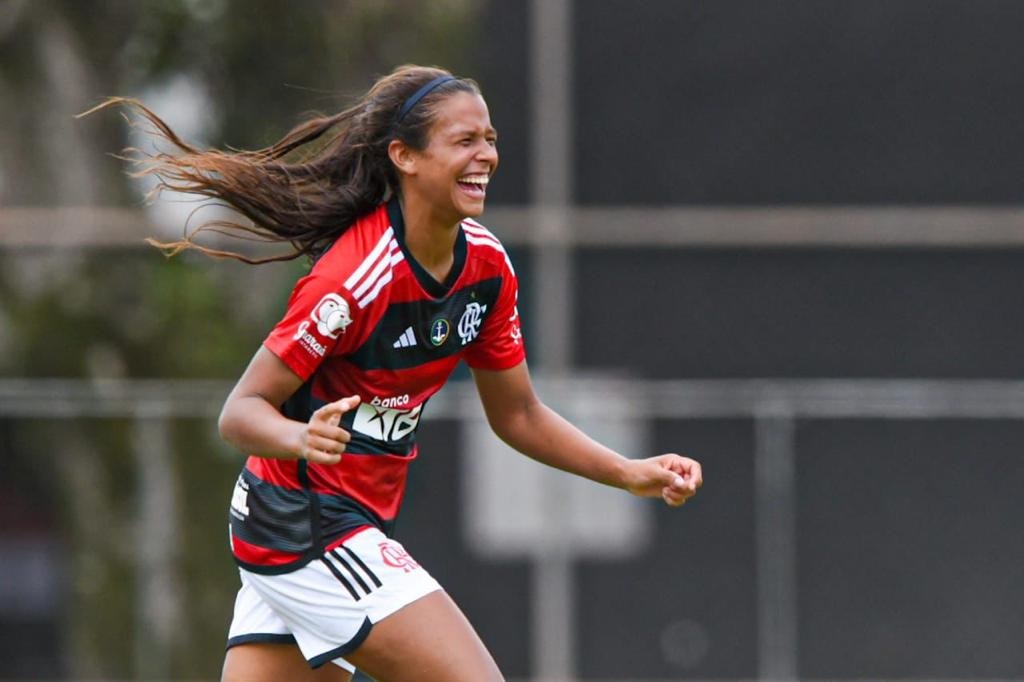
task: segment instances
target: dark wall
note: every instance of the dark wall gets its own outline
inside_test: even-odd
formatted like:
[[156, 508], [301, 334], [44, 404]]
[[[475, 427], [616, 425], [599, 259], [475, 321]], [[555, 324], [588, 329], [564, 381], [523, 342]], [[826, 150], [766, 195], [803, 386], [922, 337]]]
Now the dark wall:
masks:
[[528, 166], [530, 73], [528, 63], [528, 30], [527, 2], [487, 2], [481, 17], [481, 29], [476, 37], [474, 62], [478, 65], [477, 79], [488, 104], [492, 123], [497, 130], [500, 165], [494, 182], [488, 186], [488, 202], [500, 204], [526, 204], [529, 200]]
[[623, 561], [584, 560], [579, 567], [578, 659], [583, 679], [751, 679], [757, 676], [753, 453], [753, 430], [750, 421], [739, 420], [665, 421], [655, 422], [651, 447], [655, 452], [678, 451], [684, 444], [689, 453], [699, 454], [713, 484], [713, 494], [688, 502], [684, 511], [658, 506], [655, 513], [655, 533], [651, 549]]
[[[1024, 21], [1024, 4], [1010, 0], [699, 0], [603, 0], [574, 2], [575, 199], [581, 204], [970, 203], [1015, 202], [1024, 198], [1020, 177], [1024, 174], [1024, 119], [1017, 114], [1024, 104], [1019, 76], [1024, 68], [1024, 43], [1018, 36]], [[503, 166], [491, 194], [498, 202], [525, 203], [528, 190], [526, 156], [529, 80], [527, 3], [488, 4], [477, 44], [477, 61], [501, 140]]]
[[797, 428], [800, 657], [801, 674], [809, 678], [902, 678], [1019, 679], [1024, 676], [1024, 652], [1018, 642], [1024, 623], [1024, 592], [1017, 588], [1024, 552], [1019, 490], [1024, 483], [1024, 468], [1019, 463], [1024, 423], [1001, 421], [852, 421], [810, 421]]
[[1016, 378], [1024, 375], [1024, 324], [1013, 323], [1024, 318], [1024, 252], [984, 250], [690, 250], [589, 248], [579, 252], [576, 263], [575, 353], [578, 363], [587, 368], [627, 368], [634, 375], [654, 378], [795, 377], [875, 377]]
[[587, 204], [654, 203], [1012, 202], [1022, 199], [1024, 120], [1015, 113], [1024, 102], [1019, 85], [1024, 56], [1018, 28], [1024, 23], [1024, 3], [986, 0], [830, 0], [816, 1], [709, 0], [696, 3], [610, 1], [576, 3], [576, 76], [578, 201]]
[[[690, 1], [576, 0], [574, 8], [575, 201], [583, 205], [776, 204], [1001, 204], [1024, 200], [1024, 91], [1020, 86], [1024, 65], [1024, 3], [992, 0], [718, 0]], [[1024, 627], [1018, 577], [1024, 546], [1020, 423], [995, 420], [799, 420], [795, 434], [797, 502], [799, 674], [809, 678], [1022, 678], [1024, 662], [1016, 637]], [[987, 249], [736, 249], [586, 248], [575, 253], [574, 355], [580, 368], [648, 378], [879, 378], [1020, 379], [1024, 368], [1024, 251]], [[655, 549], [623, 562], [584, 561], [578, 566], [578, 658], [583, 679], [720, 679], [757, 677], [753, 426], [746, 420], [670, 420], [655, 423], [655, 450], [680, 450], [701, 458], [707, 470], [707, 487], [682, 511], [658, 510]], [[496, 203], [528, 202], [528, 72], [527, 3], [494, 2], [487, 9], [489, 31], [479, 47], [492, 113], [502, 132], [503, 168], [493, 186]], [[517, 253], [527, 345], [539, 335], [532, 325], [532, 258]], [[676, 658], [666, 653], [665, 633], [675, 618], [696, 627]]]

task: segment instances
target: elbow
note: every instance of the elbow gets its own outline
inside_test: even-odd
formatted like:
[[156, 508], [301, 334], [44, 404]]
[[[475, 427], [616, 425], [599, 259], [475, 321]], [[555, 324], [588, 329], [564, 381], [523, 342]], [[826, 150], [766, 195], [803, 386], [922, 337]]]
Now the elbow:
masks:
[[492, 432], [495, 436], [505, 443], [513, 447], [514, 436], [511, 431], [504, 422], [500, 422], [493, 420], [489, 420], [489, 425]]
[[229, 399], [222, 408], [217, 421], [218, 432], [222, 440], [231, 445], [236, 445], [237, 424], [233, 414], [232, 403]]
[[532, 427], [532, 405], [523, 404], [520, 409], [508, 410], [498, 413], [488, 414], [488, 423], [493, 433], [504, 442], [515, 449], [519, 450], [524, 437]]

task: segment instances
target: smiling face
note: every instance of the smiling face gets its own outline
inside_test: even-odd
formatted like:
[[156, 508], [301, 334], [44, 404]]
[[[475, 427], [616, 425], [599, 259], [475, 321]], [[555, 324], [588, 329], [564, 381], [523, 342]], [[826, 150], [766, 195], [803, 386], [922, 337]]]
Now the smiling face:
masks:
[[400, 174], [403, 194], [406, 201], [424, 202], [435, 218], [448, 224], [455, 224], [463, 218], [480, 216], [484, 209], [487, 185], [498, 164], [497, 135], [491, 124], [487, 107], [482, 97], [476, 94], [460, 91], [446, 97], [437, 104], [434, 121], [429, 130], [427, 147], [422, 150], [415, 150], [398, 143], [399, 148], [392, 151], [392, 159]]

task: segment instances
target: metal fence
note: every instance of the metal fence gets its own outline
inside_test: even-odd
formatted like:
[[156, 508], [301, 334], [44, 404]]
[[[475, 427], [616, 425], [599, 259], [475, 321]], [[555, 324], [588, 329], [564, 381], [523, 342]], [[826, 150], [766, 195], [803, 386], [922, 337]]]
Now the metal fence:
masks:
[[[832, 419], [923, 420], [1024, 420], [1024, 380], [753, 380], [609, 381], [598, 379], [539, 381], [539, 392], [573, 408], [578, 417], [600, 419], [622, 416], [622, 406], [629, 406], [629, 418], [672, 420], [738, 418], [754, 421], [755, 511], [758, 679], [763, 680], [797, 680], [800, 648], [797, 624], [797, 595], [794, 424], [796, 420]], [[12, 419], [45, 417], [51, 419], [128, 417], [133, 423], [139, 495], [147, 495], [147, 505], [139, 505], [140, 578], [135, 587], [138, 605], [136, 631], [149, 633], [138, 652], [148, 670], [166, 655], [168, 631], [175, 624], [173, 562], [174, 546], [145, 539], [174, 537], [174, 499], [169, 499], [160, 478], [169, 469], [168, 420], [176, 418], [213, 418], [231, 386], [221, 381], [2, 379], [0, 383], [0, 418]], [[478, 420], [480, 413], [472, 386], [459, 381], [443, 390], [431, 403], [427, 420]], [[575, 662], [562, 651], [534, 652], [538, 667], [535, 679], [572, 679]], [[608, 414], [594, 395], [620, 394], [615, 414]], [[542, 584], [534, 589], [533, 609], [547, 611]], [[565, 642], [540, 640], [534, 646], [562, 647]], [[559, 614], [560, 622], [570, 623], [572, 614]]]

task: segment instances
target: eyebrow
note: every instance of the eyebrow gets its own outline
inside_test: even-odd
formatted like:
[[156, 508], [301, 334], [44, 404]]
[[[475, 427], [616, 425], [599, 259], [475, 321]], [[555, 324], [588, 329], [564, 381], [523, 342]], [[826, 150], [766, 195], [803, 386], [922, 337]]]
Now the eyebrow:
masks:
[[[455, 138], [467, 135], [474, 135], [478, 134], [477, 129], [469, 127], [458, 127], [451, 130], [448, 134], [450, 137]], [[483, 134], [486, 136], [490, 135], [493, 136], [497, 136], [497, 130], [492, 126], [490, 126], [484, 130]]]

